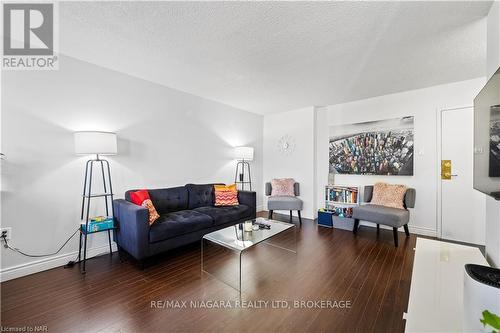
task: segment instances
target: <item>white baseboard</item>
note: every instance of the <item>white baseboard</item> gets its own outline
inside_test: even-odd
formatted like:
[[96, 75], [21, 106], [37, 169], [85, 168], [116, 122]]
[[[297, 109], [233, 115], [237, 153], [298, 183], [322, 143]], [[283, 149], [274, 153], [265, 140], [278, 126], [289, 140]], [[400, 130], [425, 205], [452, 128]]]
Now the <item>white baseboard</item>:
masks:
[[266, 210], [264, 209], [264, 205], [258, 205], [256, 208], [257, 213], [258, 212]]
[[[409, 229], [410, 233], [416, 234], [419, 235], [433, 237], [437, 237], [437, 232], [435, 229], [425, 228], [426, 227], [413, 226], [409, 225]], [[360, 225], [365, 226], [372, 227], [376, 228], [376, 224], [374, 223], [362, 221], [361, 220]], [[392, 227], [385, 226], [380, 224], [380, 228], [383, 229], [392, 230]], [[404, 230], [402, 229], [402, 227], [400, 231]]]
[[[46, 258], [27, 263], [6, 268], [0, 270], [0, 282], [2, 282], [43, 271], [62, 266], [66, 264], [71, 260], [75, 260], [79, 252], [75, 251], [74, 252]], [[94, 248], [87, 249], [87, 258], [89, 258], [105, 253], [109, 252], [109, 244]], [[117, 251], [116, 243], [112, 242], [112, 248], [113, 252]]]
[[433, 237], [437, 237], [437, 231], [434, 229], [422, 227], [414, 226], [409, 226], [409, 230], [411, 234], [412, 233], [425, 236]]

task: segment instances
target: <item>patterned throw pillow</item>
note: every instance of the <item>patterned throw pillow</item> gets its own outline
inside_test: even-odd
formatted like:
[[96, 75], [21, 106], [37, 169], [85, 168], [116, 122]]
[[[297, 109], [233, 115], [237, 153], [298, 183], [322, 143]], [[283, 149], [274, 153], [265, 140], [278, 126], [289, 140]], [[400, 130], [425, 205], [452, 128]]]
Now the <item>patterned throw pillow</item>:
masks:
[[404, 185], [395, 185], [379, 182], [374, 185], [373, 194], [372, 199], [370, 203], [376, 205], [380, 205], [388, 207], [404, 209], [404, 205], [403, 205], [405, 194], [408, 188]]
[[232, 206], [239, 205], [238, 198], [238, 193], [237, 188], [235, 183], [231, 185], [214, 185], [215, 199], [215, 206]]
[[149, 193], [147, 190], [138, 190], [140, 191], [130, 192], [130, 199], [134, 204], [142, 206], [148, 209], [149, 213], [149, 225], [152, 225], [160, 216], [157, 212], [150, 198]]
[[150, 198], [143, 201], [144, 202], [140, 205], [148, 209], [149, 213], [149, 225], [152, 225], [160, 216], [157, 212]]
[[293, 197], [295, 196], [294, 187], [295, 182], [294, 179], [290, 178], [285, 178], [283, 179], [273, 179], [271, 182], [272, 191], [271, 192], [271, 196], [288, 196]]

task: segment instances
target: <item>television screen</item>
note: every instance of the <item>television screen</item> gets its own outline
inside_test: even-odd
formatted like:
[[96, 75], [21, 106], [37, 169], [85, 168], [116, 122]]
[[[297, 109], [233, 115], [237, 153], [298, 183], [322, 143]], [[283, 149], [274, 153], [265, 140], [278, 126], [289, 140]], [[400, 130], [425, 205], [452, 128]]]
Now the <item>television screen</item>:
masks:
[[474, 100], [474, 188], [500, 201], [500, 67]]

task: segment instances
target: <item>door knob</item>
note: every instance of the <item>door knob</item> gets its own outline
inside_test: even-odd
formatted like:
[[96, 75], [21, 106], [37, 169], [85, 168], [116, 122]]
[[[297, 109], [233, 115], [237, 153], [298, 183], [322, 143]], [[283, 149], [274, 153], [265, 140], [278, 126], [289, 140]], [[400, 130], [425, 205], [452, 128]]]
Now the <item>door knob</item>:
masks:
[[442, 160], [441, 163], [441, 179], [444, 180], [450, 180], [453, 175], [451, 173], [451, 169], [452, 165], [451, 160]]

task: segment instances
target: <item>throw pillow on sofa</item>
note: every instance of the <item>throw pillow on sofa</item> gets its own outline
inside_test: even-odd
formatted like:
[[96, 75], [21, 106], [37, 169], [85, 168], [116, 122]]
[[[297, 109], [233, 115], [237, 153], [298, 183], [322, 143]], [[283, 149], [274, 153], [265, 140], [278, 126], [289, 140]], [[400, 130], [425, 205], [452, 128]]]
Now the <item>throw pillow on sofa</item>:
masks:
[[231, 185], [214, 185], [215, 198], [215, 202], [214, 206], [234, 206], [239, 205], [238, 198], [238, 193], [237, 188], [235, 183]]
[[378, 205], [395, 208], [404, 209], [404, 204], [403, 206], [404, 199], [407, 189], [406, 185], [394, 185], [380, 182], [374, 184], [373, 193], [371, 204]]
[[135, 204], [147, 208], [149, 213], [149, 225], [152, 225], [160, 216], [157, 212], [150, 198], [149, 193], [147, 190], [138, 190], [140, 191], [130, 192], [130, 200]]
[[272, 189], [271, 192], [271, 196], [287, 196], [294, 197], [295, 195], [294, 186], [295, 182], [294, 179], [290, 178], [286, 178], [282, 179], [274, 179], [271, 181], [271, 185]]

